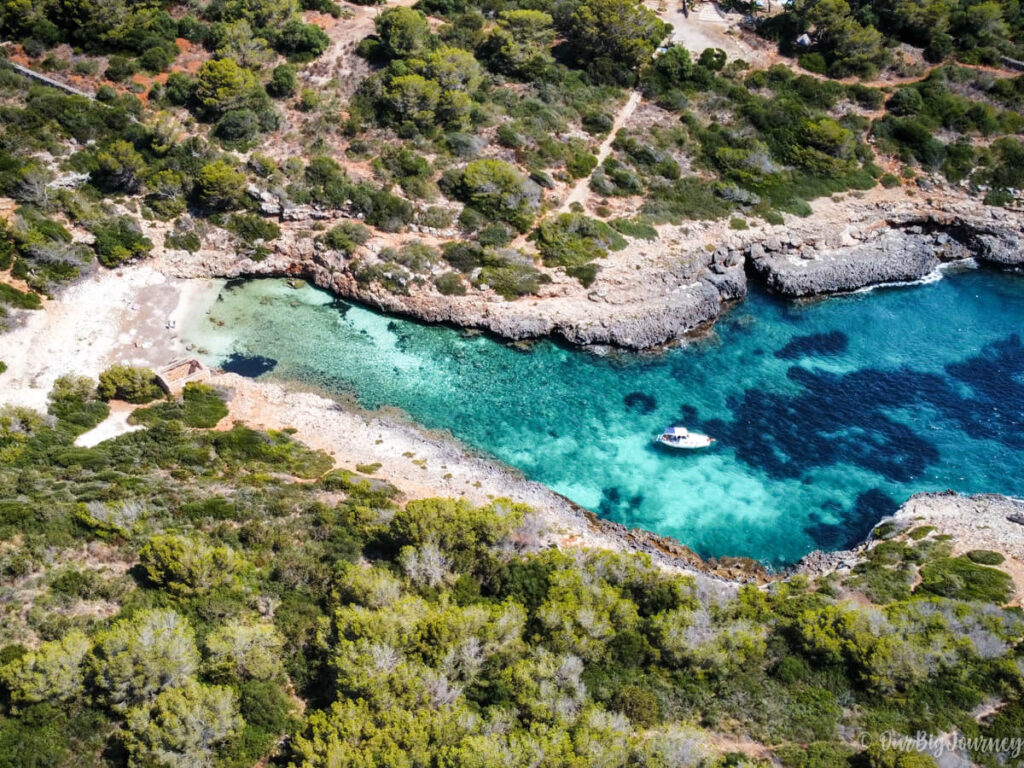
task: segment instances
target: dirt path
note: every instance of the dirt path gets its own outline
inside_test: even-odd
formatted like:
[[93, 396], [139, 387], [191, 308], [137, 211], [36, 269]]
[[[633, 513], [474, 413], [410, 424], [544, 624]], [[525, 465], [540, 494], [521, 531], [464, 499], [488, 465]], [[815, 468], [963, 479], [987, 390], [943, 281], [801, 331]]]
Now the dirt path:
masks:
[[412, 6], [417, 0], [392, 0], [381, 5], [367, 6], [343, 2], [342, 7], [349, 15], [324, 28], [331, 42], [327, 50], [312, 64], [306, 69], [311, 84], [322, 85], [334, 77], [348, 91], [354, 91], [358, 83], [369, 70], [364, 60], [354, 54], [355, 48], [361, 40], [375, 32], [375, 21], [378, 15], [388, 9], [401, 6]]
[[[630, 93], [629, 97], [614, 119], [608, 135], [599, 147], [597, 154], [597, 168], [601, 165], [611, 152], [612, 146], [618, 132], [630, 118], [641, 101], [641, 93], [635, 90]], [[589, 186], [591, 174], [578, 180], [570, 192], [559, 211], [561, 213], [567, 212], [574, 202], [585, 206], [590, 190]]]
[[137, 407], [130, 404], [117, 401], [111, 403], [111, 412], [108, 418], [92, 429], [78, 436], [74, 441], [74, 445], [87, 448], [92, 447], [123, 434], [142, 429], [143, 426], [129, 424], [128, 419]]
[[[666, 0], [667, 8], [658, 12], [659, 18], [673, 26], [671, 43], [685, 46], [695, 57], [707, 48], [719, 48], [726, 52], [729, 59], [742, 59], [755, 68], [768, 68], [777, 64], [788, 67], [795, 73], [823, 80], [830, 79], [823, 75], [803, 70], [794, 59], [780, 55], [773, 44], [756, 38], [758, 45], [751, 44], [751, 34], [741, 35], [738, 27], [743, 18], [739, 14], [722, 12], [714, 2], [703, 2], [693, 6], [689, 16], [682, 13], [682, 0]], [[941, 62], [927, 67], [922, 74], [903, 77], [893, 77], [864, 81], [852, 76], [834, 81], [844, 84], [859, 84], [870, 87], [900, 86], [922, 81], [939, 67], [950, 64], [999, 77], [1012, 77], [1021, 73], [990, 66], [966, 64], [958, 62]]]

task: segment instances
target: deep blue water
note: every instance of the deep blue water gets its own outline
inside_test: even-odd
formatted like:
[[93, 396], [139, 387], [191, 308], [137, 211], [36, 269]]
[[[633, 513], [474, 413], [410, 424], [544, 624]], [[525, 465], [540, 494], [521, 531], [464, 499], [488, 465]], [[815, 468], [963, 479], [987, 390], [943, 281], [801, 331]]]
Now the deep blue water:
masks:
[[[928, 285], [881, 290], [804, 304], [786, 303], [756, 292], [719, 322], [709, 337], [653, 357], [618, 353], [600, 357], [543, 340], [525, 352], [479, 335], [392, 318], [341, 302], [311, 287], [292, 288], [279, 279], [227, 284], [211, 310], [213, 324], [201, 312], [187, 334], [212, 360], [240, 373], [303, 381], [334, 392], [354, 393], [365, 407], [397, 406], [428, 428], [442, 428], [608, 518], [675, 537], [706, 556], [745, 555], [773, 564], [789, 564], [814, 548], [839, 549], [861, 540], [874, 523], [914, 492], [947, 489], [1024, 494], [1024, 276], [973, 270]], [[653, 436], [675, 422], [715, 435], [719, 442], [703, 453], [671, 452], [651, 445]]]

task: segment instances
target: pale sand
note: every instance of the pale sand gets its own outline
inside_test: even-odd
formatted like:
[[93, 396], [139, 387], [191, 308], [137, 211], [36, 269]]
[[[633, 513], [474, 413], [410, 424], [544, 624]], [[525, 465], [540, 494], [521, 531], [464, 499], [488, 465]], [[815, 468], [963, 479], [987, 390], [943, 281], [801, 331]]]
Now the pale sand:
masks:
[[92, 429], [78, 436], [74, 441], [74, 445], [87, 448], [93, 447], [107, 440], [144, 428], [143, 426], [128, 424], [128, 418], [137, 407], [127, 403], [113, 402], [111, 406], [111, 412], [109, 417]]
[[67, 289], [58, 299], [44, 302], [44, 310], [22, 313], [22, 323], [10, 332], [0, 335], [0, 358], [9, 368], [0, 378], [0, 404], [14, 404], [45, 411], [47, 395], [57, 377], [71, 373], [95, 377], [111, 363], [118, 362], [157, 367], [185, 353], [176, 335], [165, 327], [178, 311], [183, 311], [193, 290], [203, 287], [190, 285], [188, 281], [170, 279], [148, 266], [142, 265], [112, 272], [103, 270]]
[[[510, 468], [474, 454], [448, 435], [428, 432], [387, 413], [369, 413], [315, 394], [229, 374], [217, 374], [209, 382], [229, 392], [230, 416], [222, 422], [222, 429], [236, 420], [260, 429], [295, 428], [297, 439], [332, 456], [339, 468], [354, 470], [357, 465], [382, 464], [372, 475], [395, 485], [406, 499], [440, 496], [463, 498], [477, 505], [504, 498], [528, 504], [537, 511], [527, 534], [537, 545], [582, 546], [627, 551], [628, 544], [591, 524], [582, 509], [539, 483], [529, 481]], [[105, 367], [116, 362], [157, 367], [188, 353], [178, 335], [192, 312], [205, 311], [224, 281], [169, 279], [148, 265], [136, 265], [113, 272], [104, 270], [65, 291], [57, 300], [47, 302], [44, 310], [29, 314], [21, 326], [0, 337], [0, 357], [9, 367], [0, 377], [0, 404], [14, 404], [45, 411], [47, 395], [57, 377], [70, 372], [95, 378]], [[78, 439], [78, 445], [93, 445], [133, 429], [126, 421], [131, 408], [117, 403], [110, 418]]]

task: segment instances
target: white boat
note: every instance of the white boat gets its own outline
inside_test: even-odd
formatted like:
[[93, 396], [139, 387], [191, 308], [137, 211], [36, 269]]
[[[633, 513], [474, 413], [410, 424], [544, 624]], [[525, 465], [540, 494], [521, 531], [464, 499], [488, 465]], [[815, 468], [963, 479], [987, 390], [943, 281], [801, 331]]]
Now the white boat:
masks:
[[682, 449], [696, 449], [708, 447], [716, 440], [704, 434], [692, 432], [682, 427], [673, 426], [665, 430], [661, 435], [656, 438], [656, 442], [671, 448]]

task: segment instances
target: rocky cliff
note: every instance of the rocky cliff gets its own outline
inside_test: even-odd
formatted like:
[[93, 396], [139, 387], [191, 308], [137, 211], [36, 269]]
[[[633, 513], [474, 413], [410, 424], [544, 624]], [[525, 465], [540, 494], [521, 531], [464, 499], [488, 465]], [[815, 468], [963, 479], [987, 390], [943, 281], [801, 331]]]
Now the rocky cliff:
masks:
[[[489, 289], [470, 288], [465, 296], [444, 295], [434, 287], [432, 272], [418, 275], [397, 291], [357, 278], [359, 265], [380, 263], [381, 251], [394, 243], [384, 238], [370, 242], [351, 258], [324, 246], [310, 221], [282, 219], [283, 233], [268, 256], [258, 261], [238, 252], [238, 244], [223, 230], [212, 231], [200, 252], [164, 251], [161, 269], [171, 275], [185, 277], [296, 276], [338, 295], [385, 311], [431, 322], [484, 330], [510, 340], [555, 336], [576, 345], [618, 347], [642, 351], [670, 343], [714, 322], [729, 304], [746, 296], [748, 273], [778, 295], [797, 298], [845, 292], [873, 285], [922, 279], [943, 263], [968, 258], [1003, 268], [1024, 266], [1024, 218], [1019, 214], [968, 201], [945, 205], [897, 204], [850, 204], [840, 209], [841, 223], [834, 213], [742, 233], [728, 231], [720, 224], [698, 223], [688, 227], [665, 228], [657, 242], [632, 241], [628, 248], [604, 258], [596, 281], [588, 288], [557, 270], [544, 270], [550, 280], [536, 294], [509, 302]], [[392, 240], [438, 243], [437, 233], [420, 232]]]
[[728, 302], [741, 299], [747, 294], [743, 255], [727, 249], [690, 248], [678, 254], [641, 241], [603, 260], [598, 280], [588, 288], [559, 272], [548, 270], [551, 282], [542, 286], [538, 295], [507, 301], [490, 290], [471, 289], [466, 296], [445, 296], [436, 289], [427, 275], [398, 292], [358, 280], [355, 265], [373, 263], [379, 247], [363, 248], [355, 260], [325, 247], [311, 232], [289, 227], [276, 242], [274, 251], [258, 262], [237, 252], [236, 245], [224, 231], [212, 232], [201, 252], [169, 251], [162, 254], [160, 268], [169, 275], [180, 277], [214, 277], [293, 276], [303, 278], [343, 298], [358, 301], [381, 310], [430, 322], [484, 330], [511, 340], [556, 336], [576, 345], [603, 345], [640, 350], [671, 343], [694, 329], [714, 322]]

